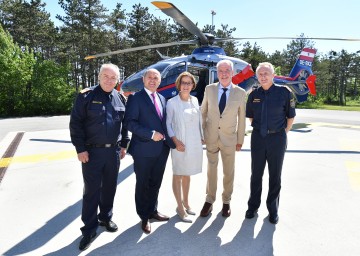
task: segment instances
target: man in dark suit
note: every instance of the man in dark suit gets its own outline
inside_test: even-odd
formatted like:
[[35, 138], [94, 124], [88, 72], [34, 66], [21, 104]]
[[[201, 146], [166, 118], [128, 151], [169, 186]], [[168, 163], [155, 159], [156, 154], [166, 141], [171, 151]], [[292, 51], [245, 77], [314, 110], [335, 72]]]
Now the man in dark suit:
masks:
[[132, 134], [130, 145], [128, 151], [132, 156], [134, 161], [134, 171], [136, 176], [135, 200], [137, 213], [142, 221], [141, 226], [143, 231], [148, 235], [151, 231], [149, 219], [155, 219], [159, 221], [166, 221], [170, 218], [161, 214], [157, 210], [158, 195], [170, 149], [170, 147], [175, 148], [174, 144], [168, 136], [166, 128], [166, 102], [164, 97], [156, 92], [156, 90], [160, 84], [161, 80], [161, 76], [158, 70], [154, 69], [147, 69], [143, 75], [144, 89], [129, 97], [124, 122], [125, 126]]

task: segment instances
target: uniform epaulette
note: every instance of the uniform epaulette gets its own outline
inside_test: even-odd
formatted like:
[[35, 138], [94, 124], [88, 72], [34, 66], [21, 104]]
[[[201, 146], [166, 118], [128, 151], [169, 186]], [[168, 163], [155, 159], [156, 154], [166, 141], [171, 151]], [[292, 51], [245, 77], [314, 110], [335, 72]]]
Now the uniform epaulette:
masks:
[[89, 91], [91, 91], [91, 89], [89, 88], [85, 88], [79, 92], [82, 94], [83, 94]]
[[283, 87], [290, 91], [291, 92], [293, 91], [290, 89], [291, 88], [286, 85], [283, 85]]

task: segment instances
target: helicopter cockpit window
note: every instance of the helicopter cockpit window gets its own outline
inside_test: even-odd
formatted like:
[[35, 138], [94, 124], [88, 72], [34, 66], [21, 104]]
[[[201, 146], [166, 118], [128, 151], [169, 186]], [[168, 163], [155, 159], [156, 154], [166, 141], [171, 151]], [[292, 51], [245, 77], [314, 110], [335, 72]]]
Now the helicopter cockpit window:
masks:
[[180, 62], [182, 63], [177, 63], [177, 64], [172, 66], [163, 74], [161, 83], [159, 87], [159, 88], [175, 83], [175, 82], [177, 78], [182, 72], [186, 71], [186, 63], [184, 62]]
[[171, 64], [167, 63], [158, 63], [151, 66], [136, 73], [135, 73], [127, 78], [129, 82], [134, 80], [137, 79], [142, 78], [146, 70], [149, 69], [153, 68], [158, 70], [161, 74], [163, 70]]

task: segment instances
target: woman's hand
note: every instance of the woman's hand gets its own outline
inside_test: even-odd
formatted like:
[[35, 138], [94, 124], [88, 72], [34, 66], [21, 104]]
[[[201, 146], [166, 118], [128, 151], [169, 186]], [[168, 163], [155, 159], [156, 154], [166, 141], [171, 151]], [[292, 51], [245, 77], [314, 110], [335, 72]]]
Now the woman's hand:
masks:
[[173, 138], [172, 136], [172, 139], [176, 146], [176, 150], [178, 150], [180, 152], [184, 152], [185, 150], [185, 145], [179, 140], [174, 136]]

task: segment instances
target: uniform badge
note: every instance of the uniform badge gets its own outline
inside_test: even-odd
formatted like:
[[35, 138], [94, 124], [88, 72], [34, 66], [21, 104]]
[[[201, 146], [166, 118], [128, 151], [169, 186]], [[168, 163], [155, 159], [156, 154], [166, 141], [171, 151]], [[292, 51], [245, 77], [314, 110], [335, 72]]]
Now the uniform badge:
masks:
[[102, 104], [102, 102], [100, 101], [93, 101], [90, 103], [97, 104]]
[[253, 103], [260, 103], [262, 101], [258, 98], [254, 98], [253, 101]]
[[296, 100], [292, 99], [290, 101], [290, 106], [291, 108], [295, 108], [295, 101]]

